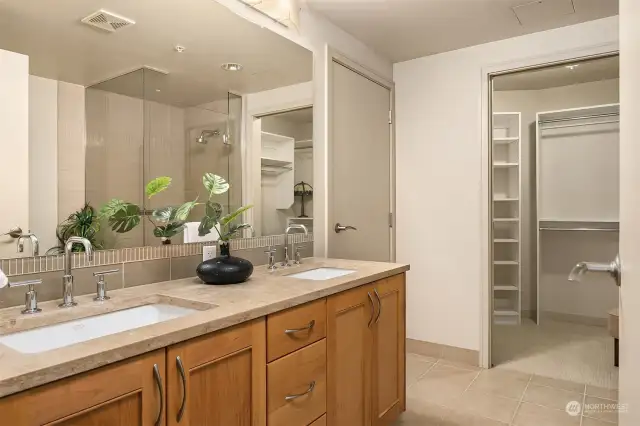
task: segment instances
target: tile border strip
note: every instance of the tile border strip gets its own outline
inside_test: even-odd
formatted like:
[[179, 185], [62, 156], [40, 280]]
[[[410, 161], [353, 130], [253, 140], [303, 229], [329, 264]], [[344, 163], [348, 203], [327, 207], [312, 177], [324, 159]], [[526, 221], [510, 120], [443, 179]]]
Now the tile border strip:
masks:
[[[186, 256], [201, 255], [204, 245], [213, 245], [217, 242], [200, 242], [194, 243], [115, 249], [95, 251], [92, 263], [88, 261], [87, 256], [83, 253], [74, 253], [72, 257], [72, 269], [103, 266], [123, 263], [136, 262]], [[25, 257], [20, 258], [0, 259], [0, 269], [8, 276], [13, 276], [60, 271], [64, 269], [64, 255], [55, 255], [51, 256]], [[260, 237], [237, 239], [231, 241], [231, 250], [247, 250], [272, 246], [284, 246], [285, 234]], [[314, 241], [313, 234], [305, 235], [301, 233], [289, 235], [289, 243], [310, 243]]]

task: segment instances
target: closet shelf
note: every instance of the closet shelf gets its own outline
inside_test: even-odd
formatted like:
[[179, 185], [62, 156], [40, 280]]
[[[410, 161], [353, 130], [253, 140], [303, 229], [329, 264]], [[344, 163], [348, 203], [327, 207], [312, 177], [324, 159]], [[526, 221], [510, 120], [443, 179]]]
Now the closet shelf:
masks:
[[518, 241], [517, 239], [503, 238], [496, 238], [495, 240], [494, 238], [494, 243], [518, 243]]
[[262, 166], [275, 167], [289, 168], [290, 171], [292, 164], [292, 163], [288, 161], [280, 160], [266, 157], [262, 157], [261, 162]]
[[516, 311], [510, 310], [494, 310], [494, 315], [499, 316], [517, 316], [520, 314]]
[[520, 138], [518, 137], [494, 137], [493, 139], [494, 143], [499, 144], [507, 144], [519, 141]]
[[497, 291], [518, 291], [518, 287], [514, 285], [494, 285], [494, 290]]
[[494, 222], [509, 223], [515, 223], [519, 222], [519, 218], [494, 218], [493, 220]]
[[517, 198], [504, 197], [506, 198], [494, 198], [493, 201], [496, 202], [515, 202], [519, 201], [519, 198], [515, 197]]
[[494, 265], [519, 265], [519, 263], [518, 261], [510, 260], [496, 260], [492, 263], [494, 263]]
[[519, 163], [507, 162], [494, 162], [493, 164], [494, 168], [505, 168], [518, 167], [519, 165]]
[[604, 231], [615, 232], [619, 231], [619, 221], [574, 221], [552, 220], [541, 220], [539, 223], [539, 229], [542, 231]]

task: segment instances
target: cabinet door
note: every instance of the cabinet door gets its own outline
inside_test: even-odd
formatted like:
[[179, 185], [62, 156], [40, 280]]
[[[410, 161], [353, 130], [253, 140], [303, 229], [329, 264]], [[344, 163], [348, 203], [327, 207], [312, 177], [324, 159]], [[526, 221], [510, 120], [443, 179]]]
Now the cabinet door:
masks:
[[24, 392], [0, 399], [0, 423], [13, 426], [37, 426], [46, 425], [67, 426], [149, 426], [164, 425], [163, 399], [164, 392], [165, 353], [162, 349], [135, 358], [35, 388]]
[[371, 365], [372, 325], [374, 316], [373, 291], [371, 286], [364, 286], [327, 298], [327, 423], [333, 426], [362, 426], [371, 424]]
[[373, 367], [372, 384], [373, 426], [385, 426], [392, 425], [404, 409], [405, 399], [405, 276], [402, 274], [374, 283], [374, 292], [378, 305], [377, 313], [373, 326]]
[[266, 426], [266, 335], [264, 318], [197, 338], [167, 348], [167, 425], [216, 426]]

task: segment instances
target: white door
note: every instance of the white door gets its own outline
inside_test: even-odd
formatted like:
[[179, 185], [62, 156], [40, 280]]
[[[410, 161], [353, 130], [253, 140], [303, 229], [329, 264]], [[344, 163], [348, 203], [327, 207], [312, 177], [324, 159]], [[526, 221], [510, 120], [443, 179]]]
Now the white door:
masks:
[[29, 228], [29, 142], [28, 138], [29, 126], [28, 118], [29, 112], [29, 60], [27, 56], [12, 52], [0, 50], [0, 158], [1, 162], [0, 167], [0, 258], [7, 257], [17, 257], [15, 239], [3, 234], [7, 233], [10, 229], [19, 226], [25, 233]]
[[391, 137], [390, 124], [391, 94], [390, 89], [333, 60], [332, 68], [330, 112], [331, 128], [329, 151], [329, 207], [328, 251], [329, 257], [362, 260], [391, 261], [391, 235], [390, 226], [391, 200]]
[[620, 167], [620, 255], [622, 263], [622, 281], [620, 295], [620, 401], [623, 405], [620, 415], [620, 426], [633, 426], [640, 425], [640, 351], [640, 168], [637, 164], [640, 160], [640, 77], [640, 8], [640, 2], [636, 0], [621, 0], [620, 5], [620, 94], [621, 98]]

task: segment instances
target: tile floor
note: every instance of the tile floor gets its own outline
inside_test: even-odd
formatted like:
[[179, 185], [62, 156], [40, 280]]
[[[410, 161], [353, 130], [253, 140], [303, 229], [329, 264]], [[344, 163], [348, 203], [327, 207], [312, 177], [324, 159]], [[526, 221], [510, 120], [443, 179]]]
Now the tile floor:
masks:
[[617, 414], [603, 410], [591, 410], [572, 417], [565, 411], [569, 401], [577, 401], [581, 404], [616, 404], [617, 392], [613, 390], [561, 380], [547, 378], [505, 369], [485, 370], [475, 367], [408, 353], [407, 360], [407, 410], [395, 426], [612, 426], [617, 424]]

